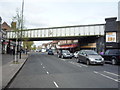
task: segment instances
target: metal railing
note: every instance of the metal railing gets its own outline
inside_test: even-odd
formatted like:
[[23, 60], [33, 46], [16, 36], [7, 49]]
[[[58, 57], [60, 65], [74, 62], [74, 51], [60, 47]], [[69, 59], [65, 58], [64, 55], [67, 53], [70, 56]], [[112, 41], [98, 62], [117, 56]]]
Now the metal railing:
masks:
[[[69, 26], [59, 27], [43, 28], [33, 29], [23, 30], [22, 33], [22, 38], [27, 38], [25, 37], [30, 38], [45, 38], [49, 37], [47, 38], [52, 37], [63, 37], [78, 36], [89, 36], [100, 35], [104, 35], [105, 25], [106, 24], [95, 24], [93, 25], [85, 25]], [[7, 38], [12, 39], [16, 38], [16, 32], [14, 31], [7, 31]], [[21, 33], [20, 31], [19, 34]]]

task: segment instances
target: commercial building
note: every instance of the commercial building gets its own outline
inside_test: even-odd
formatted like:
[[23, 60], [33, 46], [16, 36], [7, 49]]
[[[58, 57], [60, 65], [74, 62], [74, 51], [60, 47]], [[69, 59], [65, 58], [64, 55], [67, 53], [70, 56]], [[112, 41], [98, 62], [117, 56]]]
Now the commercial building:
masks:
[[15, 48], [15, 42], [11, 40], [7, 39], [7, 35], [6, 31], [10, 31], [11, 29], [11, 27], [5, 22], [4, 21], [1, 25], [1, 43], [2, 47], [1, 52], [3, 54], [7, 54], [5, 53], [10, 54], [12, 54], [12, 52]]
[[2, 37], [1, 26], [2, 18], [0, 16], [0, 55], [2, 52]]
[[70, 51], [71, 52], [73, 52], [77, 50], [78, 48], [78, 40], [60, 40], [58, 43], [58, 48], [56, 49], [66, 49]]

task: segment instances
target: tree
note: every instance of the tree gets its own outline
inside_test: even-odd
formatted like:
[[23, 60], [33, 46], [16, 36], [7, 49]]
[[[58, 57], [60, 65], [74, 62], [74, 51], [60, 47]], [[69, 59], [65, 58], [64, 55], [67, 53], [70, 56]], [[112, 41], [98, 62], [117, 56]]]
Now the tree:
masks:
[[34, 43], [33, 41], [23, 41], [23, 48], [26, 49], [31, 50]]
[[[22, 17], [22, 13], [17, 7], [16, 14], [17, 15], [13, 16], [12, 21], [15, 22], [16, 22], [16, 28], [17, 30], [21, 30], [21, 26], [23, 28], [25, 28], [24, 24], [25, 22], [23, 18]], [[11, 25], [14, 27], [12, 24]]]
[[[21, 59], [21, 51], [20, 53], [21, 49], [21, 43], [23, 42], [20, 42], [20, 39], [22, 39], [22, 32], [24, 24], [23, 20], [24, 22], [22, 12], [18, 9], [17, 8], [16, 14], [12, 19], [12, 21], [11, 26], [15, 33], [16, 42], [15, 53], [15, 62], [18, 62], [17, 58], [18, 52], [19, 50], [20, 56]], [[19, 48], [17, 46], [18, 44]]]
[[36, 50], [36, 45], [34, 45], [33, 48], [33, 50]]

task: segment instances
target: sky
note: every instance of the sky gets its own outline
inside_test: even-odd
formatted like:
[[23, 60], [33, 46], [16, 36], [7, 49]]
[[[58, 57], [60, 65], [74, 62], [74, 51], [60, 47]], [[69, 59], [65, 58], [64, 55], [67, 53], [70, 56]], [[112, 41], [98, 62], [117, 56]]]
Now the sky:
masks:
[[118, 21], [120, 21], [120, 2], [119, 0], [118, 9]]
[[[119, 0], [24, 0], [24, 14], [25, 27], [29, 29], [34, 28], [52, 27], [61, 26], [80, 25], [96, 24], [100, 24], [105, 23], [105, 18], [112, 17], [118, 17], [118, 4]], [[16, 11], [17, 9], [21, 10], [22, 6], [22, 2], [23, 0], [0, 0], [0, 15], [2, 18], [2, 22], [7, 22], [10, 26], [10, 24], [12, 21], [12, 17], [16, 15]], [[41, 44], [46, 42], [36, 42], [34, 43], [38, 46], [40, 44]]]

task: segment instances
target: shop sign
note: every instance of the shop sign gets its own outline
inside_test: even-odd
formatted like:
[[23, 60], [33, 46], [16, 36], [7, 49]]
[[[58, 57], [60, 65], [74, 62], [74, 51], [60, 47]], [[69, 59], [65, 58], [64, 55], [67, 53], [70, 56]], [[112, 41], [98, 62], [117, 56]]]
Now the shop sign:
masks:
[[8, 44], [8, 42], [3, 42], [3, 44]]
[[116, 32], [107, 32], [106, 35], [106, 42], [116, 42]]

